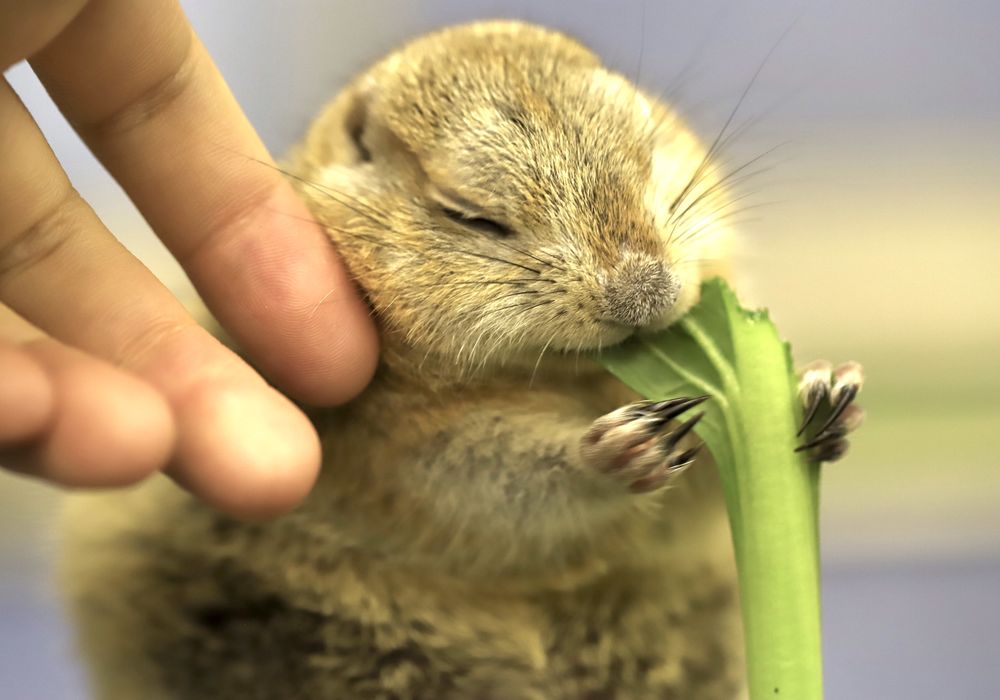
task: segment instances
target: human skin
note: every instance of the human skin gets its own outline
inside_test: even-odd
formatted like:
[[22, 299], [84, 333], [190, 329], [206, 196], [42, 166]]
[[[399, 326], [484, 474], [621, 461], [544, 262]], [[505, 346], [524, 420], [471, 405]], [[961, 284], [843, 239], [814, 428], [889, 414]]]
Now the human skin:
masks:
[[336, 404], [354, 397], [370, 380], [377, 357], [377, 338], [367, 310], [326, 237], [271, 160], [179, 6], [171, 0], [54, 0], [40, 4], [0, 0], [0, 67], [26, 59], [70, 123], [122, 187], [190, 277], [214, 315], [261, 371], [261, 375], [200, 327], [170, 292], [122, 246], [73, 188], [34, 121], [5, 80], [0, 85], [0, 448], [0, 465], [72, 488], [129, 485], [161, 469], [213, 507], [241, 517], [266, 517], [286, 511], [306, 496], [314, 481], [320, 463], [319, 442], [309, 421], [287, 396], [307, 404]]

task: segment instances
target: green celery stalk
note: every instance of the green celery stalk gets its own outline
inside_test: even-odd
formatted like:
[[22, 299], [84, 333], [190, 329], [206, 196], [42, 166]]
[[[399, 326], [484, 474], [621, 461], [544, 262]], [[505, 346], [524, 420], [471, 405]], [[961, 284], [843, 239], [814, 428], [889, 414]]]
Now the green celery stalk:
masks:
[[653, 337], [637, 337], [601, 353], [598, 361], [635, 391], [651, 399], [707, 394], [712, 397], [696, 430], [712, 453], [721, 472], [739, 576], [751, 699], [821, 700], [822, 694], [820, 575], [818, 544], [818, 466], [794, 451], [801, 410], [789, 347], [782, 341], [766, 312], [744, 310], [729, 287], [719, 279], [704, 283], [700, 303], [673, 327]]

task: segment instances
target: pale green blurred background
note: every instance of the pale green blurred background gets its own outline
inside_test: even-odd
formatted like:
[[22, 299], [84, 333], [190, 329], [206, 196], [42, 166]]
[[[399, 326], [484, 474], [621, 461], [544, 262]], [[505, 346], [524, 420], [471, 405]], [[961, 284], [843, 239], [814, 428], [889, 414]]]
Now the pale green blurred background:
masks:
[[[278, 154], [290, 145], [323, 101], [358, 70], [406, 37], [448, 22], [488, 16], [519, 16], [566, 30], [585, 39], [615, 67], [657, 91], [668, 87], [699, 133], [712, 136], [761, 60], [790, 25], [740, 114], [759, 120], [726, 155], [734, 164], [782, 142], [765, 173], [747, 185], [755, 205], [742, 220], [745, 295], [769, 307], [801, 359], [860, 360], [869, 374], [863, 400], [870, 416], [846, 460], [825, 471], [823, 521], [828, 696], [834, 700], [1000, 697], [1000, 362], [1000, 37], [1000, 5], [990, 2], [704, 2], [369, 2], [191, 2], [184, 6], [266, 142]], [[0, 474], [0, 699], [83, 698], [47, 576], [56, 541], [49, 528], [58, 494], [36, 484]], [[170, 284], [183, 292], [184, 279], [104, 172], [89, 158], [22, 65], [7, 75], [39, 119], [78, 187], [114, 231]]]

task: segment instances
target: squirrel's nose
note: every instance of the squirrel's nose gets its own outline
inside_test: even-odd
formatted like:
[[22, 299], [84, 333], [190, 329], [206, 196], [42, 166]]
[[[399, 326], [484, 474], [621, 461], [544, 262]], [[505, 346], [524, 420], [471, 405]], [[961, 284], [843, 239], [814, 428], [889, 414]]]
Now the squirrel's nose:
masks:
[[680, 291], [679, 284], [662, 260], [644, 254], [626, 253], [615, 268], [608, 274], [604, 289], [604, 318], [631, 327], [643, 327], [660, 317], [676, 303]]

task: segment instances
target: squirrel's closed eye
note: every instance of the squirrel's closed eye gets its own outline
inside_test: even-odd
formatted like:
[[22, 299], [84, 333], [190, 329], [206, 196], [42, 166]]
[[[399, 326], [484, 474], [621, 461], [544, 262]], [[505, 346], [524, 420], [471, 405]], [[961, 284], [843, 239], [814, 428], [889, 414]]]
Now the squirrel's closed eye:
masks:
[[441, 210], [446, 217], [455, 222], [461, 225], [485, 234], [500, 237], [509, 237], [513, 235], [513, 231], [509, 228], [495, 221], [482, 217], [471, 215], [458, 210], [442, 206]]

